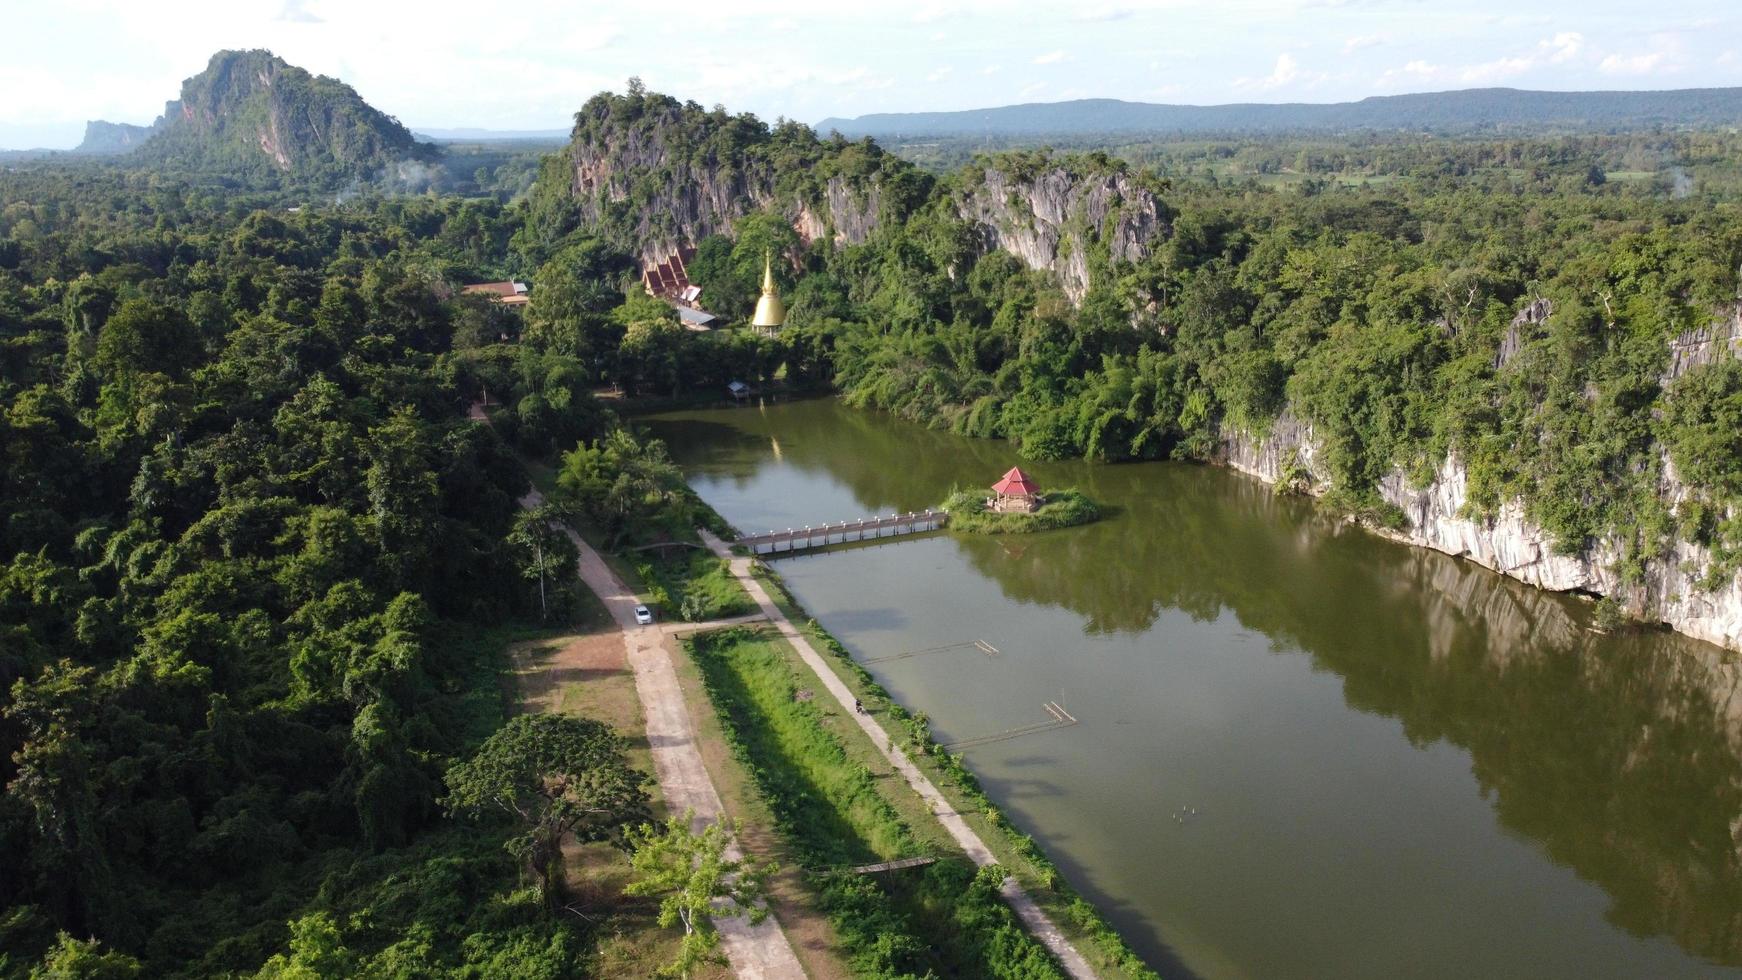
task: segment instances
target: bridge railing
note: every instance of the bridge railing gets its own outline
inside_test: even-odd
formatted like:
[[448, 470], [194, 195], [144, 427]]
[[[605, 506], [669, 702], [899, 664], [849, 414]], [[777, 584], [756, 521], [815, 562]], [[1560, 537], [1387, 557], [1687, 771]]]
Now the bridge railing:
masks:
[[803, 550], [851, 541], [867, 540], [873, 537], [893, 537], [936, 530], [948, 522], [948, 514], [938, 508], [924, 511], [890, 515], [879, 515], [848, 521], [780, 530], [772, 530], [739, 538], [736, 543], [758, 554]]

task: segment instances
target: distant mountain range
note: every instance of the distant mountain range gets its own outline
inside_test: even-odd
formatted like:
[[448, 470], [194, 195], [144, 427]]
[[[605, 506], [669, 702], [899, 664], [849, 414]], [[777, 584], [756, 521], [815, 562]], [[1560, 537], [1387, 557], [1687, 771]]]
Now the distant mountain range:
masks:
[[818, 132], [838, 131], [849, 137], [1085, 136], [1103, 134], [1148, 134], [1271, 133], [1313, 131], [1421, 131], [1444, 132], [1509, 131], [1580, 131], [1666, 127], [1730, 127], [1742, 125], [1742, 88], [1691, 89], [1662, 91], [1561, 92], [1490, 88], [1434, 93], [1372, 97], [1355, 102], [1271, 104], [1253, 103], [1204, 106], [1156, 104], [1104, 99], [1025, 104], [967, 111], [869, 114], [851, 119], [830, 118], [817, 123]]
[[571, 137], [571, 129], [509, 130], [496, 130], [485, 128], [466, 127], [462, 128], [417, 128], [413, 134], [428, 141], [457, 142], [538, 141], [566, 142]]

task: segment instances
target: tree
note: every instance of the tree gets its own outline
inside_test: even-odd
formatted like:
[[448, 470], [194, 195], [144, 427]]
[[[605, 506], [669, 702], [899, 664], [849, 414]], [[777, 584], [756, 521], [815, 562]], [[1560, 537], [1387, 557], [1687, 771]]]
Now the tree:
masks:
[[291, 937], [289, 955], [277, 954], [267, 961], [256, 975], [259, 980], [340, 980], [356, 975], [358, 964], [356, 956], [343, 944], [340, 930], [330, 915], [324, 912], [315, 912], [290, 922]]
[[444, 802], [450, 813], [478, 818], [497, 811], [511, 816], [523, 829], [505, 845], [537, 878], [547, 905], [555, 908], [563, 890], [562, 842], [571, 836], [580, 843], [607, 841], [623, 846], [626, 829], [647, 816], [646, 775], [627, 764], [626, 741], [601, 722], [576, 716], [520, 715], [489, 737], [471, 758], [451, 767], [445, 776], [449, 792]]
[[619, 429], [590, 446], [579, 446], [564, 455], [557, 481], [565, 502], [578, 507], [616, 542], [635, 530], [652, 531], [662, 527], [689, 527], [689, 513], [681, 471], [671, 462], [661, 441], [638, 442], [627, 430]]
[[622, 327], [605, 314], [622, 301], [622, 295], [611, 282], [628, 264], [596, 239], [585, 239], [564, 248], [540, 267], [535, 277], [525, 312], [526, 327], [522, 339], [538, 349], [577, 358], [590, 364], [615, 347], [622, 335]]
[[59, 934], [55, 945], [44, 958], [42, 964], [29, 973], [31, 980], [131, 980], [141, 973], [141, 965], [134, 958], [118, 951], [104, 950], [98, 940], [79, 941], [64, 932]]
[[541, 619], [548, 619], [547, 581], [556, 584], [574, 580], [579, 552], [558, 521], [560, 516], [551, 505], [542, 505], [533, 509], [521, 511], [515, 518], [514, 528], [507, 537], [507, 543], [513, 549], [523, 577], [538, 582]]
[[178, 375], [198, 363], [202, 353], [200, 339], [196, 330], [179, 309], [144, 299], [130, 299], [120, 305], [101, 327], [96, 346], [96, 361], [106, 372], [142, 371]]
[[774, 863], [758, 865], [725, 856], [734, 830], [729, 820], [708, 824], [699, 834], [692, 829], [694, 812], [671, 818], [660, 828], [647, 823], [628, 832], [636, 878], [624, 891], [633, 896], [660, 896], [659, 924], [667, 928], [681, 923], [685, 933], [676, 958], [657, 972], [660, 977], [687, 977], [695, 967], [722, 959], [714, 953], [719, 938], [710, 918], [724, 914], [747, 914], [752, 923], [759, 923], [769, 914], [762, 901], [766, 893], [766, 880], [778, 869]]
[[679, 324], [674, 310], [661, 301], [642, 295], [632, 297], [612, 313], [612, 318], [622, 326], [623, 332], [617, 351], [617, 379], [627, 394], [638, 394], [649, 388], [655, 388], [666, 394], [677, 395], [684, 382], [683, 355], [691, 339], [689, 333]]

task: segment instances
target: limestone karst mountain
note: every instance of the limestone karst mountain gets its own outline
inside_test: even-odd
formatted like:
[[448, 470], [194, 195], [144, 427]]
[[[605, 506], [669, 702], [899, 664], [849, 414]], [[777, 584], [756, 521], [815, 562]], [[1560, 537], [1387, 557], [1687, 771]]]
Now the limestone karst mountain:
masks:
[[196, 170], [289, 174], [320, 179], [367, 176], [402, 162], [434, 159], [435, 148], [419, 142], [399, 121], [369, 105], [352, 87], [336, 79], [312, 74], [264, 50], [218, 51], [203, 72], [184, 81], [179, 98], [167, 103], [153, 135], [134, 155], [142, 161]]

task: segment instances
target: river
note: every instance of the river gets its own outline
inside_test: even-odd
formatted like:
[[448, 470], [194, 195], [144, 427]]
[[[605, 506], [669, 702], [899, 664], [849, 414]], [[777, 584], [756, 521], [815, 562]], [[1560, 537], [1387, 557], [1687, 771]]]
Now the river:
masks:
[[[1461, 560], [1391, 542], [1337, 523], [1313, 504], [1225, 470], [1178, 463], [1107, 464], [1021, 464], [1044, 487], [1079, 486], [1110, 511], [1095, 525], [1028, 536], [935, 535], [777, 559], [774, 564], [802, 605], [862, 660], [983, 639], [1000, 652], [992, 658], [968, 646], [868, 667], [902, 704], [929, 715], [941, 742], [1047, 721], [1042, 702], [1059, 700], [1082, 724], [963, 750], [988, 792], [1165, 977], [1737, 977], [1742, 965], [1742, 670], [1725, 650], [1663, 631], [1590, 632], [1588, 603], [1532, 589]], [[639, 420], [666, 443], [700, 495], [743, 532], [784, 528], [937, 505], [953, 487], [987, 486], [1018, 461], [1008, 444], [961, 438], [822, 400], [665, 414]]]

